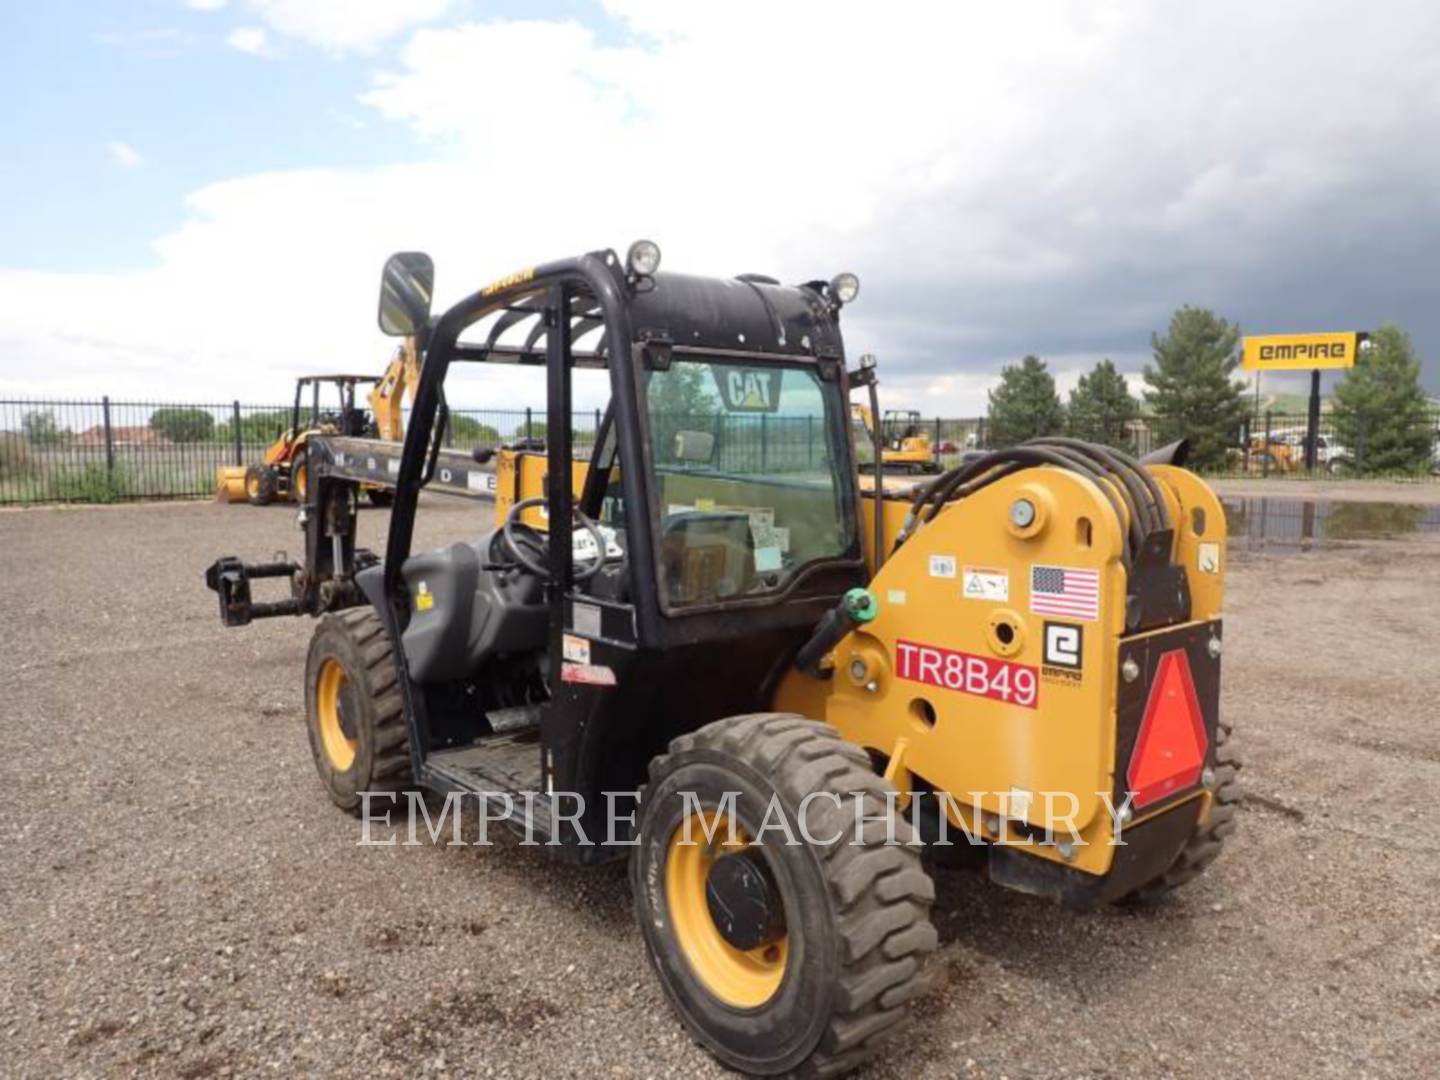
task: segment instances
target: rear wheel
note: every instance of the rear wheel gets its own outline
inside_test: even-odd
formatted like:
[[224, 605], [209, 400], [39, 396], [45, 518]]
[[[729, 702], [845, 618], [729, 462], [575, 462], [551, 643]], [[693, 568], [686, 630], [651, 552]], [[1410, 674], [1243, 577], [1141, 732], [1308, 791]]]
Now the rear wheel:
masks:
[[246, 468], [245, 482], [246, 499], [253, 505], [261, 506], [267, 505], [274, 500], [276, 489], [274, 470], [267, 466], [252, 466]]
[[399, 791], [411, 785], [411, 764], [400, 689], [390, 641], [376, 612], [369, 608], [359, 608], [323, 617], [312, 637], [306, 667], [307, 730], [317, 771], [333, 802], [349, 812], [359, 812], [362, 791]]
[[[728, 1066], [756, 1074], [838, 1075], [865, 1061], [908, 1016], [908, 1003], [924, 989], [921, 966], [938, 942], [928, 914], [934, 891], [907, 823], [898, 819], [889, 845], [883, 816], [891, 787], [874, 773], [865, 751], [841, 739], [831, 727], [790, 714], [757, 714], [718, 721], [672, 742], [669, 753], [653, 761], [638, 820], [639, 841], [630, 868], [638, 919], [649, 955], [669, 998], [695, 1039]], [[856, 833], [856, 799], [871, 822]]]

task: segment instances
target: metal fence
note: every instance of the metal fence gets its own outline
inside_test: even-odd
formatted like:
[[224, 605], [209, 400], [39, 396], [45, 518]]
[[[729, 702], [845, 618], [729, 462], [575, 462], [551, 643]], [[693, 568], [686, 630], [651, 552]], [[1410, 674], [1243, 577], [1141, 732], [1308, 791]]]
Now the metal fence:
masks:
[[[98, 401], [0, 400], [0, 505], [70, 502], [111, 502], [207, 497], [214, 494], [218, 469], [259, 463], [266, 449], [292, 422], [292, 406], [231, 403], [176, 403], [113, 401], [107, 397]], [[446, 433], [446, 445], [468, 447], [544, 436], [544, 411], [454, 409]], [[573, 437], [578, 450], [585, 451], [593, 442], [600, 412], [588, 411], [574, 414]]]
[[[1230, 439], [1222, 460], [1207, 463], [1202, 471], [1213, 476], [1309, 479], [1353, 476], [1408, 479], [1440, 479], [1440, 410], [1432, 410], [1417, 424], [1405, 466], [1396, 466], [1392, 426], [1383, 426], [1368, 437], [1363, 425], [1347, 435], [1329, 412], [1321, 414], [1314, 441], [1313, 465], [1307, 465], [1308, 416], [1303, 413], [1262, 412], [1246, 418]], [[942, 465], [958, 464], [965, 451], [997, 448], [986, 418], [923, 420], [918, 426], [929, 435]], [[1099, 430], [1081, 433], [1085, 438], [1100, 439], [1142, 456], [1163, 442], [1163, 429], [1153, 417], [1097, 425]]]
[[[291, 406], [230, 403], [121, 402], [103, 398], [98, 401], [0, 400], [0, 505], [54, 502], [98, 502], [211, 496], [219, 467], [259, 463], [266, 447], [291, 423]], [[1330, 414], [1323, 414], [1316, 438], [1314, 471], [1305, 468], [1306, 417], [1302, 414], [1262, 413], [1247, 419], [1212, 472], [1221, 475], [1297, 478], [1375, 473], [1373, 447], [1380, 443], [1364, 436], [1344, 439]], [[714, 462], [722, 468], [739, 472], [804, 470], [824, 466], [829, 455], [820, 418], [726, 414], [666, 418], [661, 425], [705, 432], [713, 438]], [[545, 436], [544, 409], [488, 410], [454, 408], [446, 434], [446, 445], [463, 448]], [[930, 435], [933, 451], [941, 466], [956, 465], [967, 451], [994, 448], [986, 418], [924, 418], [914, 426]], [[1139, 454], [1152, 449], [1158, 440], [1151, 420], [1106, 426], [1108, 439]], [[1427, 417], [1430, 454], [1399, 473], [1409, 478], [1433, 477], [1440, 468], [1440, 411]], [[587, 454], [600, 424], [600, 409], [574, 413], [571, 432], [577, 453]], [[662, 445], [669, 445], [669, 433], [661, 431]]]

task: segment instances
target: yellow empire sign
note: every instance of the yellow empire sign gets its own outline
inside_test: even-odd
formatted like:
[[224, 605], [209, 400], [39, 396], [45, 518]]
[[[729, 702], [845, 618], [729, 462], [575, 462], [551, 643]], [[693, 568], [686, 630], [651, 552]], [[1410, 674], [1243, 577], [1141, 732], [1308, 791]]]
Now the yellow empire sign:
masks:
[[1247, 370], [1300, 370], [1346, 368], [1354, 366], [1359, 345], [1368, 335], [1355, 332], [1337, 333], [1310, 333], [1246, 337], [1243, 342], [1242, 367]]

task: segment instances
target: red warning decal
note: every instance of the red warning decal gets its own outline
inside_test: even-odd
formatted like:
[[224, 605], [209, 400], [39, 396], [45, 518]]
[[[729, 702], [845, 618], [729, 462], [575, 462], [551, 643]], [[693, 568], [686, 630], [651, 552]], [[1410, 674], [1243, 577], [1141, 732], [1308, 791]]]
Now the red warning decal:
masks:
[[1187, 654], [1177, 648], [1161, 655], [1127, 772], [1127, 781], [1133, 796], [1133, 805], [1138, 809], [1196, 784], [1200, 778], [1208, 748], [1204, 716], [1199, 703]]
[[1032, 666], [899, 639], [897, 643], [897, 674], [899, 678], [1033, 709], [1038, 705], [1039, 684], [1037, 668]]

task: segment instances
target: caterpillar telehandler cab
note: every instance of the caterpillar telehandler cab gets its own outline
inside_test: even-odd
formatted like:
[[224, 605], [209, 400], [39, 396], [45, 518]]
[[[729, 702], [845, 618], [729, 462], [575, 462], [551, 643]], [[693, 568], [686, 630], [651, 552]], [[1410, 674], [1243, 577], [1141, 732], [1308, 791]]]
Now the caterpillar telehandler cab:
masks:
[[[628, 858], [640, 935], [667, 995], [692, 1035], [727, 1065], [756, 1074], [836, 1075], [874, 1055], [927, 985], [923, 964], [938, 942], [929, 915], [935, 889], [921, 855], [965, 849], [1001, 884], [1078, 906], [1157, 897], [1209, 864], [1233, 822], [1237, 760], [1218, 706], [1224, 518], [1215, 496], [1168, 451], [1150, 465], [1080, 442], [1050, 439], [998, 452], [895, 497], [874, 466], [862, 494], [850, 432], [849, 390], [874, 386], [874, 367], [846, 368], [838, 316], [859, 290], [852, 274], [788, 287], [755, 275], [724, 279], [659, 272], [659, 248], [639, 241], [623, 259], [608, 250], [518, 271], [430, 316], [434, 266], [422, 254], [393, 255], [382, 274], [381, 328], [415, 340], [421, 375], [403, 448], [344, 436], [312, 438], [304, 563], [219, 560], [206, 572], [228, 626], [279, 613], [319, 615], [304, 671], [308, 732], [320, 780], [339, 807], [377, 817], [380, 795], [414, 787], [464, 795], [577, 863]], [[545, 446], [444, 450], [447, 374], [463, 364], [536, 365], [548, 384]], [[494, 520], [432, 552], [411, 548], [421, 492], [494, 499]], [[583, 462], [572, 455], [573, 377], [585, 368], [602, 372], [610, 394], [593, 450]], [[383, 556], [355, 548], [357, 484], [389, 483], [396, 494]], [[250, 589], [263, 576], [289, 579], [290, 598], [262, 604]]]

